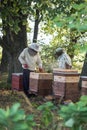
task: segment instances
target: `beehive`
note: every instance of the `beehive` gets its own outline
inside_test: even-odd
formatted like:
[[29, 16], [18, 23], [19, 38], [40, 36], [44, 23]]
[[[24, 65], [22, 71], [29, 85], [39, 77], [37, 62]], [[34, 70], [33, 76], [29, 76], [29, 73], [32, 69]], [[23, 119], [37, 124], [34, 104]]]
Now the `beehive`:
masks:
[[34, 93], [38, 95], [44, 96], [52, 94], [52, 73], [37, 73], [31, 72], [30, 75], [29, 90], [30, 93]]
[[52, 88], [53, 86], [53, 92], [54, 96], [58, 97], [62, 97], [60, 96], [64, 97], [64, 100], [68, 100], [77, 101], [79, 97], [80, 92], [79, 91], [78, 87], [79, 77], [78, 71], [70, 69], [53, 69], [53, 83]]
[[81, 95], [87, 95], [87, 76], [81, 76], [81, 82], [82, 80], [81, 85]]
[[12, 73], [12, 89], [19, 90], [19, 91], [23, 90], [23, 74], [21, 73]]

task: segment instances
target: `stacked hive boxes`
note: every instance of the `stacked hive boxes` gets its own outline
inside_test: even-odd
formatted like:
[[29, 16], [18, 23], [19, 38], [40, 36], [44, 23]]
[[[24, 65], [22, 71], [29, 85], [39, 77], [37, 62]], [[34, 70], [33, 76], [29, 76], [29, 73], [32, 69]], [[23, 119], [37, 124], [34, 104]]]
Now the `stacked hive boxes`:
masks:
[[53, 72], [53, 90], [54, 96], [58, 97], [62, 97], [60, 96], [64, 97], [64, 100], [68, 100], [77, 101], [79, 99], [80, 93], [78, 88], [79, 76], [78, 72], [75, 70], [73, 70], [69, 69], [71, 70], [67, 69], [54, 69]]
[[18, 91], [23, 90], [23, 74], [21, 73], [13, 73], [12, 76], [12, 89], [18, 90], [20, 90]]
[[50, 73], [37, 73], [31, 72], [30, 75], [30, 82], [29, 86], [30, 88], [29, 89], [30, 93], [34, 93], [38, 95], [44, 96], [52, 94], [52, 74]]
[[81, 76], [82, 85], [81, 86], [81, 95], [87, 95], [87, 76]]

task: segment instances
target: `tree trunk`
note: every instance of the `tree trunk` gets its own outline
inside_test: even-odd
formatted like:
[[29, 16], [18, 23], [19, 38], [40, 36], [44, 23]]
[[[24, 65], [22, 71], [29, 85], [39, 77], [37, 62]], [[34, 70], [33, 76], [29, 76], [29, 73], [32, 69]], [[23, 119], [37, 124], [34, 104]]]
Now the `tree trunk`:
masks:
[[36, 10], [36, 16], [34, 28], [34, 29], [33, 42], [35, 42], [36, 44], [37, 40], [38, 32], [39, 20], [39, 10]]
[[[87, 76], [87, 51], [86, 53], [84, 63], [82, 69], [81, 76]], [[82, 81], [80, 77], [79, 83], [79, 87], [81, 90], [81, 83]]]
[[9, 59], [8, 55], [8, 51], [9, 51], [7, 47], [8, 46], [7, 41], [7, 37], [5, 36], [7, 35], [3, 36], [2, 41], [0, 44], [3, 49], [2, 52], [2, 56], [1, 63], [0, 67], [1, 73], [6, 72], [8, 72], [8, 63], [9, 65], [8, 57]]
[[87, 51], [85, 57], [85, 58], [82, 70], [81, 75], [83, 76], [87, 76]]
[[3, 50], [2, 51], [2, 56], [1, 60], [0, 69], [1, 73], [9, 71], [8, 70], [8, 68], [7, 70], [8, 66], [8, 59], [6, 51], [4, 49], [4, 44], [2, 43], [7, 43], [5, 40], [5, 39], [0, 38], [0, 46], [1, 46]]
[[2, 51], [2, 56], [0, 68], [1, 73], [9, 71], [8, 70], [8, 59], [7, 54], [4, 48]]
[[15, 33], [11, 31], [9, 27], [5, 27], [4, 29], [6, 32], [6, 36], [3, 36], [3, 38], [5, 42], [4, 41], [3, 46], [4, 52], [6, 52], [8, 59], [8, 80], [6, 80], [10, 83], [11, 83], [12, 73], [21, 72], [22, 72], [22, 68], [21, 65], [18, 60], [18, 57], [21, 52], [27, 45], [27, 39], [26, 30], [26, 26], [22, 25], [22, 23], [20, 23], [20, 32], [17, 34], [15, 34]]
[[17, 53], [13, 55], [12, 56], [9, 52], [9, 59], [8, 72], [8, 77], [7, 82], [11, 83], [12, 77], [12, 73], [22, 72], [22, 68], [21, 65], [18, 60], [19, 53]]

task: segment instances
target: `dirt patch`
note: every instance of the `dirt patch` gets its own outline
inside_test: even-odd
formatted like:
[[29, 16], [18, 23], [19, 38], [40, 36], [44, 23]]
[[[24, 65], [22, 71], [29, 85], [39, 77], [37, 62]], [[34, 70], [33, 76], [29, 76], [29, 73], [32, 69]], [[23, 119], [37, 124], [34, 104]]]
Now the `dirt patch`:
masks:
[[5, 108], [10, 107], [15, 103], [20, 103], [21, 104], [21, 108], [23, 108], [24, 109], [26, 113], [31, 113], [35, 111], [36, 111], [36, 109], [37, 107], [45, 102], [43, 97], [38, 96], [34, 97], [28, 98], [26, 96], [22, 91], [18, 91], [4, 90], [0, 90], [0, 108], [7, 109]]
[[30, 102], [28, 98], [27, 100], [27, 98], [24, 94], [23, 92], [19, 92], [13, 91], [15, 92], [7, 90], [6, 91], [4, 90], [0, 90], [0, 108], [7, 109], [5, 108], [10, 107], [15, 103], [20, 103], [21, 104], [21, 108], [23, 108], [27, 114], [28, 113], [29, 113], [33, 111], [33, 108], [31, 103]]

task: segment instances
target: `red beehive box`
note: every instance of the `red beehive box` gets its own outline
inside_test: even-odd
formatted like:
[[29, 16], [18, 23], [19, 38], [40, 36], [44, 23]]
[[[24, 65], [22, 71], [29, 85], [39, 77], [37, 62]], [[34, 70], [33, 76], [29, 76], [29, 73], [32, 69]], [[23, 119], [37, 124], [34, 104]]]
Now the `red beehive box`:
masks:
[[81, 82], [82, 80], [81, 84], [82, 82], [81, 87], [81, 95], [87, 95], [87, 76], [81, 76]]
[[20, 90], [18, 91], [23, 90], [23, 74], [21, 73], [13, 73], [12, 76], [12, 89], [18, 90]]
[[37, 73], [31, 72], [30, 74], [30, 78], [29, 91], [30, 93], [34, 93], [38, 95], [44, 96], [52, 94], [52, 73]]
[[53, 72], [53, 86], [52, 84], [53, 89], [53, 93], [55, 97], [64, 97], [64, 100], [68, 100], [77, 101], [79, 98], [80, 93], [79, 90], [78, 85], [79, 79], [79, 75], [77, 71], [75, 70], [73, 70], [69, 69], [71, 70], [67, 69], [54, 69]]

